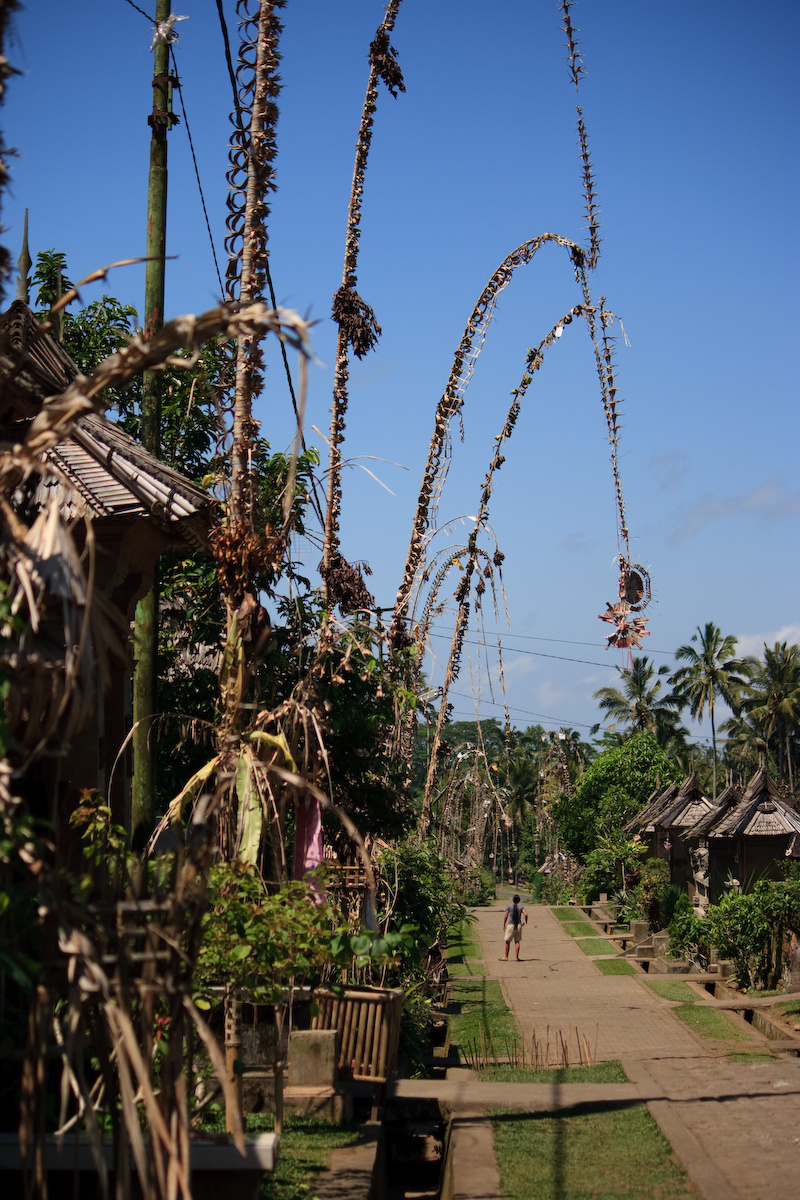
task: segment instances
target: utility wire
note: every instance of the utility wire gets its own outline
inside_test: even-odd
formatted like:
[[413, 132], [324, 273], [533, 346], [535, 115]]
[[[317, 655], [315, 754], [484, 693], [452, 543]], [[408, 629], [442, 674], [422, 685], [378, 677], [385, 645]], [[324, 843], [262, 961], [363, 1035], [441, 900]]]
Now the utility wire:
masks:
[[[509, 705], [509, 712], [526, 716], [530, 716], [556, 724], [561, 728], [575, 728], [580, 727], [592, 730], [595, 726], [584, 722], [572, 721], [568, 722], [548, 714], [542, 714]], [[698, 742], [711, 743], [711, 738], [701, 735], [688, 734], [686, 738]], [[505, 706], [494, 701], [480, 700], [481, 704], [487, 707], [505, 708]], [[449, 694], [458, 696], [462, 698], [474, 700], [474, 697], [464, 693], [452, 692]]]
[[190, 148], [198, 188], [199, 192], [213, 259], [220, 289], [220, 297], [224, 296], [224, 290], [210, 223], [201, 181], [197, 160], [187, 114], [181, 83], [178, 74], [177, 62], [173, 47], [169, 46], [174, 69], [175, 85], [177, 89]]
[[133, 4], [133, 0], [127, 0], [127, 3], [139, 13], [147, 19], [150, 24], [154, 27], [156, 26], [156, 20], [145, 12], [134, 3]]
[[[596, 643], [590, 643], [569, 639], [562, 639], [550, 638], [532, 635], [523, 635], [497, 630], [491, 630], [485, 629], [484, 632], [487, 638], [497, 637], [504, 641], [509, 638], [520, 640], [531, 640], [557, 644], [584, 646], [596, 648]], [[646, 650], [648, 654], [661, 654], [674, 656], [674, 651], [659, 650], [647, 646]], [[434, 626], [430, 627], [434, 629], [438, 627]]]
[[[514, 647], [504, 647], [504, 652], [520, 655], [543, 657], [563, 661], [567, 661], [602, 667], [609, 669], [618, 669], [614, 663], [602, 663], [592, 660], [585, 660], [561, 655], [549, 654], [545, 652], [521, 649]], [[484, 647], [485, 642], [465, 639], [465, 644], [473, 646]], [[448, 641], [448, 635], [435, 633], [430, 635]]]

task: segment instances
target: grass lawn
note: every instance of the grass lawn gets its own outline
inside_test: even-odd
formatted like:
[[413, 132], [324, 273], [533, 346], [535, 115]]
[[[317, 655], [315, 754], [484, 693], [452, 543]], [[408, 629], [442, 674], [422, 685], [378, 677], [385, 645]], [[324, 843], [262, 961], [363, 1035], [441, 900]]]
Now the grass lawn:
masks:
[[552, 908], [552, 913], [559, 920], [563, 922], [569, 922], [581, 920], [585, 920], [586, 915], [581, 908], [575, 907], [561, 907], [559, 908]]
[[[356, 1127], [338, 1127], [311, 1118], [291, 1117], [285, 1122], [281, 1138], [279, 1155], [275, 1170], [263, 1178], [258, 1194], [258, 1200], [307, 1200], [314, 1194], [314, 1181], [326, 1164], [331, 1151], [358, 1143], [360, 1135]], [[247, 1134], [273, 1131], [274, 1117], [270, 1114], [247, 1114], [245, 1118], [245, 1130]], [[218, 1133], [224, 1132], [224, 1115], [219, 1112], [209, 1113], [202, 1128]]]
[[615, 955], [619, 953], [619, 947], [615, 944], [604, 939], [596, 937], [586, 937], [577, 941], [577, 944], [585, 954], [590, 956], [605, 955]]
[[676, 980], [658, 980], [654, 981], [648, 980], [646, 986], [650, 988], [663, 999], [689, 1004], [696, 1003], [699, 997], [687, 984]]
[[448, 973], [450, 978], [461, 977], [479, 977], [483, 976], [485, 969], [482, 960], [468, 961], [453, 960], [448, 959]]
[[473, 1046], [481, 1047], [481, 1027], [484, 1034], [485, 1043], [488, 1051], [491, 1038], [495, 1053], [499, 1055], [505, 1055], [505, 1039], [512, 1040], [518, 1033], [513, 1015], [506, 1006], [498, 980], [457, 977], [452, 979], [451, 994], [451, 1013], [449, 1017], [450, 1041], [451, 1048], [459, 1048], [464, 1051]]
[[732, 1052], [726, 1055], [727, 1060], [733, 1062], [747, 1063], [754, 1062], [771, 1062], [777, 1060], [777, 1056], [764, 1052]]
[[576, 937], [591, 937], [597, 934], [597, 927], [584, 920], [585, 921], [577, 921], [564, 924], [564, 930], [569, 936]]
[[775, 1007], [779, 1009], [784, 1015], [789, 1016], [800, 1015], [800, 998], [795, 999], [778, 1003]]
[[548, 1084], [563, 1083], [625, 1083], [629, 1082], [620, 1062], [615, 1059], [590, 1066], [549, 1069], [517, 1069], [505, 1066], [488, 1067], [475, 1072], [480, 1081], [495, 1082]]
[[615, 959], [601, 961], [597, 961], [595, 965], [603, 974], [609, 976], [634, 975], [639, 974], [636, 969], [630, 962], [625, 959]]
[[640, 1200], [644, 1195], [662, 1200], [696, 1200], [696, 1195], [682, 1170], [672, 1160], [670, 1147], [644, 1106], [619, 1108], [604, 1103], [554, 1115], [547, 1113], [492, 1112], [495, 1133], [495, 1146], [504, 1200], [530, 1200], [531, 1196], [573, 1200]]
[[711, 1039], [736, 1039], [749, 1040], [748, 1035], [742, 1031], [724, 1012], [692, 1003], [679, 1005], [672, 1009], [673, 1014], [683, 1021], [692, 1029], [703, 1037]]
[[448, 938], [447, 947], [447, 954], [448, 962], [462, 962], [466, 959], [471, 958], [480, 959], [481, 955], [480, 946], [475, 934], [473, 922], [465, 920]]

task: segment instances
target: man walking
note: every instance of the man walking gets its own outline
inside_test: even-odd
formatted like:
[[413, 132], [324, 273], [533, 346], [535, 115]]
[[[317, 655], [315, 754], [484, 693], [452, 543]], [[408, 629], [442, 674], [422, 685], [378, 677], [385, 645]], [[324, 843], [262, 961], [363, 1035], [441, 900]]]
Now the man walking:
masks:
[[528, 913], [520, 903], [520, 896], [516, 893], [512, 899], [512, 903], [506, 907], [503, 925], [505, 952], [500, 961], [507, 961], [509, 957], [509, 949], [513, 939], [516, 950], [516, 960], [519, 961], [523, 917], [525, 926], [528, 922]]

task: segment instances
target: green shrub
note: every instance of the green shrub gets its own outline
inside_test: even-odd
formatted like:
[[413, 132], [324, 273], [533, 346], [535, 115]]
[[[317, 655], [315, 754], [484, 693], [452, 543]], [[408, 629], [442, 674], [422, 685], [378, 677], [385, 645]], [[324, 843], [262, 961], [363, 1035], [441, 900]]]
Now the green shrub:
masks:
[[661, 929], [661, 913], [660, 904], [661, 896], [669, 881], [669, 866], [664, 860], [657, 858], [648, 858], [638, 873], [639, 879], [629, 891], [629, 897], [632, 914], [648, 922], [652, 932]]
[[486, 905], [496, 898], [496, 883], [493, 875], [488, 869], [482, 869], [471, 872], [465, 886], [464, 897], [464, 903], [468, 906]]
[[688, 895], [682, 894], [676, 902], [672, 918], [669, 924], [670, 944], [670, 954], [676, 957], [686, 959], [691, 962], [697, 962], [699, 955], [707, 940], [708, 930], [706, 921], [694, 913]]

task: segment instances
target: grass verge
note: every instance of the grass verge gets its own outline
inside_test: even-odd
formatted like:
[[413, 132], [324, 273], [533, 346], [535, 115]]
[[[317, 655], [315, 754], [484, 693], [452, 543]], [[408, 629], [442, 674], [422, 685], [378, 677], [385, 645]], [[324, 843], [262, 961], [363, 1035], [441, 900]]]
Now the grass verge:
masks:
[[552, 913], [560, 922], [569, 922], [585, 920], [586, 914], [583, 909], [576, 906], [568, 907], [556, 907], [551, 909]]
[[577, 941], [577, 944], [585, 954], [589, 956], [610, 955], [615, 955], [619, 953], [619, 947], [615, 944], [598, 937], [586, 937]]
[[800, 1015], [800, 999], [795, 999], [778, 1003], [775, 1007], [781, 1011], [784, 1015], [789, 1016]]
[[604, 975], [611, 976], [634, 975], [639, 974], [636, 969], [630, 962], [625, 959], [615, 959], [597, 961], [595, 965]]
[[576, 921], [564, 924], [564, 930], [570, 937], [591, 937], [597, 935], [597, 927], [585, 921]]
[[530, 1196], [556, 1197], [565, 1200], [640, 1200], [645, 1193], [661, 1200], [696, 1200], [696, 1194], [682, 1170], [672, 1161], [670, 1146], [644, 1107], [617, 1107], [605, 1104], [581, 1107], [579, 1111], [567, 1109], [558, 1114], [542, 1113], [526, 1114], [504, 1111], [490, 1113], [495, 1131], [495, 1148], [504, 1200], [529, 1200]]
[[518, 1036], [515, 1020], [504, 1002], [499, 980], [457, 977], [452, 980], [451, 993], [451, 1012], [449, 1016], [450, 1046], [461, 1051], [464, 1058], [464, 1051], [473, 1046], [481, 1047], [481, 1029], [487, 1050], [493, 1045], [495, 1052], [500, 1055], [504, 1054], [505, 1039], [511, 1040]]
[[727, 1060], [733, 1062], [747, 1063], [754, 1062], [770, 1062], [777, 1061], [777, 1056], [764, 1052], [731, 1052], [726, 1055]]
[[671, 1010], [674, 1015], [703, 1037], [711, 1039], [733, 1039], [750, 1040], [747, 1034], [741, 1030], [734, 1023], [724, 1012], [692, 1003], [693, 1004], [680, 1004]]
[[576, 1083], [627, 1083], [629, 1080], [621, 1064], [617, 1059], [589, 1066], [549, 1069], [525, 1069], [502, 1066], [489, 1067], [478, 1070], [476, 1074], [479, 1081], [494, 1082], [547, 1084]]
[[688, 1004], [696, 1003], [700, 997], [686, 984], [677, 980], [658, 980], [654, 981], [648, 980], [646, 986], [652, 990], [663, 999]]
[[[361, 1135], [358, 1128], [351, 1126], [338, 1127], [312, 1118], [290, 1117], [285, 1123], [281, 1137], [279, 1158], [274, 1171], [264, 1177], [258, 1190], [258, 1200], [308, 1200], [313, 1193], [314, 1181], [326, 1165], [332, 1151], [358, 1143]], [[247, 1134], [273, 1131], [274, 1121], [272, 1114], [247, 1114], [245, 1118]], [[218, 1112], [209, 1114], [202, 1129], [219, 1133], [224, 1132], [224, 1115]]]

